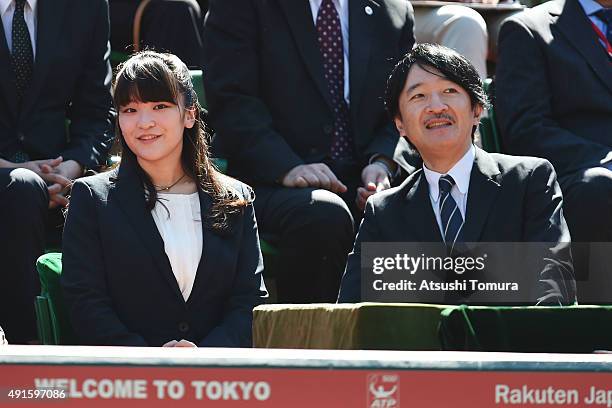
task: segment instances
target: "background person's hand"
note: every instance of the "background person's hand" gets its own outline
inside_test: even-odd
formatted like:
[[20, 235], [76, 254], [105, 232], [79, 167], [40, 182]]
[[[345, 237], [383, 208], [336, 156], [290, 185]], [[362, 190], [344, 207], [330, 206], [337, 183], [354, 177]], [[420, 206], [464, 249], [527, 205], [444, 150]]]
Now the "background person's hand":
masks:
[[305, 164], [299, 165], [290, 170], [281, 180], [281, 184], [286, 187], [307, 188], [305, 187], [321, 188], [336, 193], [343, 193], [347, 191], [347, 187], [341, 182], [326, 164], [322, 163], [314, 163], [312, 164]]
[[84, 168], [77, 161], [73, 160], [68, 160], [62, 162], [55, 167], [55, 173], [63, 176], [68, 179], [73, 180], [83, 175]]
[[34, 160], [22, 163], [13, 163], [12, 165], [16, 168], [25, 168], [30, 170], [34, 172], [39, 175], [55, 171], [55, 168], [62, 163], [63, 159], [61, 156], [53, 159]]
[[73, 160], [69, 160], [67, 161], [62, 161], [54, 167], [45, 164], [41, 166], [43, 173], [39, 175], [47, 182], [50, 197], [49, 208], [64, 207], [68, 205], [69, 201], [65, 196], [71, 187], [73, 180], [82, 175], [83, 171], [83, 167], [77, 162]]
[[4, 161], [5, 167], [16, 168], [24, 168], [32, 171], [37, 174], [47, 183], [49, 196], [49, 208], [64, 207], [68, 204], [68, 200], [65, 195], [72, 183], [72, 179], [78, 177], [82, 172], [82, 168], [76, 161], [72, 160], [64, 162], [62, 156], [52, 159], [33, 160], [21, 163], [15, 163]]
[[372, 195], [383, 190], [390, 188], [390, 179], [386, 168], [374, 162], [366, 166], [363, 170], [361, 175], [362, 179], [363, 187], [359, 187], [357, 190], [356, 204], [360, 210], [364, 210], [367, 199]]

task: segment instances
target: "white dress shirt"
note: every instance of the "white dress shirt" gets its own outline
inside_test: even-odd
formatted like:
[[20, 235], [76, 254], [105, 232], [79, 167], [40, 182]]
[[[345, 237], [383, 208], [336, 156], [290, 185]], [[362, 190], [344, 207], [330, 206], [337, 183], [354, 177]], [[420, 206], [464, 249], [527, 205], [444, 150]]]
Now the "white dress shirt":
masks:
[[164, 242], [164, 248], [181, 292], [186, 302], [192, 290], [201, 256], [203, 244], [202, 225], [199, 196], [197, 192], [190, 194], [180, 194], [158, 193], [159, 198], [163, 204], [157, 202], [152, 212], [153, 219]]
[[[6, 40], [9, 52], [12, 52], [12, 24], [15, 7], [15, 0], [0, 0], [0, 12]], [[29, 31], [34, 58], [36, 56], [37, 10], [37, 0], [26, 0], [24, 7], [24, 18]]]
[[[463, 218], [465, 220], [467, 204], [467, 198], [471, 173], [475, 157], [475, 149], [472, 144], [464, 155], [446, 174], [450, 175], [454, 179], [455, 183], [451, 190], [451, 195], [457, 204]], [[441, 234], [444, 235], [438, 202], [440, 198], [439, 187], [439, 178], [445, 174], [438, 173], [429, 169], [423, 164], [424, 173], [429, 186], [429, 191], [431, 203]]]
[[[336, 8], [340, 19], [343, 43], [344, 65], [344, 97], [347, 105], [350, 105], [349, 62], [349, 25], [348, 10], [348, 0], [332, 0], [332, 1]], [[316, 27], [316, 21], [319, 9], [322, 3], [322, 0], [309, 0], [312, 13], [313, 21]]]

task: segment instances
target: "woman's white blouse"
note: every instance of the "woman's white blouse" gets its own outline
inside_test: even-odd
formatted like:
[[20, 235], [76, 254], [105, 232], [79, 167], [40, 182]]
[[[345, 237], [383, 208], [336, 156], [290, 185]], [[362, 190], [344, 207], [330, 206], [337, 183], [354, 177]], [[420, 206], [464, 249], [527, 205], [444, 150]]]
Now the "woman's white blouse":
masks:
[[164, 248], [181, 292], [185, 301], [188, 299], [193, 287], [199, 262], [201, 257], [203, 242], [199, 196], [196, 192], [191, 194], [179, 194], [157, 193], [162, 203], [157, 202], [152, 212], [153, 219], [164, 242]]

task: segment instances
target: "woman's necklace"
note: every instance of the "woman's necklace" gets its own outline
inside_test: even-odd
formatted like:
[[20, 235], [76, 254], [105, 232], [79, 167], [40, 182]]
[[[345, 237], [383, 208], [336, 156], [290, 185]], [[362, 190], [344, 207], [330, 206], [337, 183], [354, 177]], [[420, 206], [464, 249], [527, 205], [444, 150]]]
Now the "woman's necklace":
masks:
[[170, 190], [170, 189], [176, 185], [185, 177], [185, 173], [183, 173], [183, 175], [177, 180], [171, 184], [167, 186], [160, 186], [153, 184], [157, 192], [161, 192]]

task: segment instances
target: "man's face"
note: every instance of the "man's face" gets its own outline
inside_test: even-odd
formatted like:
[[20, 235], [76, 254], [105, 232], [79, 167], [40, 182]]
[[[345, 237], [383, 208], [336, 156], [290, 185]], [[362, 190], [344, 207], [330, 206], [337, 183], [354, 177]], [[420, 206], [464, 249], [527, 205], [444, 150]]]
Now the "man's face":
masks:
[[[407, 75], [407, 79], [399, 99], [399, 114], [395, 119], [396, 126], [401, 136], [407, 138], [417, 149], [425, 161], [432, 158], [448, 157], [459, 160], [468, 149], [471, 142], [472, 127], [478, 124], [482, 109], [479, 104], [473, 108], [468, 93], [457, 84], [445, 78], [431, 73], [414, 64]], [[436, 69], [427, 67], [430, 71], [440, 74]]]

